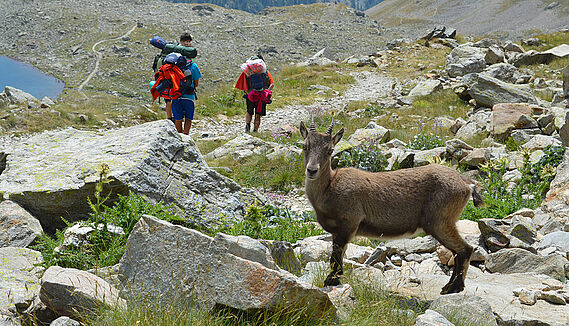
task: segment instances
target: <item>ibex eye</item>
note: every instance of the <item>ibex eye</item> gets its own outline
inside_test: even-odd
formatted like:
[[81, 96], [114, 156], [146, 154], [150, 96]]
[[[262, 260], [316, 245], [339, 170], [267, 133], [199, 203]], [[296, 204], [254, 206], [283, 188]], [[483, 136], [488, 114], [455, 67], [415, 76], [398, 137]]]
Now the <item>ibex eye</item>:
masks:
[[328, 154], [331, 155], [332, 154], [334, 149], [332, 148], [333, 149], [329, 149]]
[[302, 145], [302, 149], [305, 150], [309, 149], [308, 148], [306, 145]]

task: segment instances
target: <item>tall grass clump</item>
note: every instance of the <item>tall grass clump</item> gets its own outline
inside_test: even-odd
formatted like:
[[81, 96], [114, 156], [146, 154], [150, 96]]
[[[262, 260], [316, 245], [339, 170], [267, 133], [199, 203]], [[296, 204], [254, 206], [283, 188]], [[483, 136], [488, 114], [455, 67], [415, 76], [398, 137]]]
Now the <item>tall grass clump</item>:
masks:
[[414, 325], [416, 317], [424, 312], [428, 308], [417, 301], [400, 297], [383, 288], [382, 284], [377, 284], [378, 280], [368, 280], [357, 278], [349, 274], [346, 275], [349, 284], [352, 286], [357, 303], [351, 312], [347, 321], [340, 324], [343, 325], [359, 325], [363, 326], [382, 325], [391, 325], [396, 326], [401, 325]]
[[[294, 66], [285, 66], [275, 77], [275, 90], [272, 107], [277, 108], [292, 104], [312, 104], [314, 101], [314, 96], [327, 97], [335, 96], [336, 92], [342, 93], [351, 84], [355, 81], [354, 77], [344, 71], [345, 68], [340, 65], [328, 65], [326, 66], [308, 66], [304, 67]], [[316, 94], [319, 90], [312, 86], [317, 85], [325, 86], [331, 89], [330, 91], [325, 91], [324, 94]]]
[[97, 316], [93, 316], [85, 321], [85, 325], [96, 326], [135, 325], [140, 326], [269, 326], [287, 325], [294, 326], [304, 326], [333, 325], [333, 319], [328, 316], [326, 311], [321, 318], [312, 315], [305, 306], [298, 306], [284, 305], [270, 309], [263, 309], [245, 312], [225, 307], [215, 307], [212, 311], [208, 312], [195, 303], [188, 303], [183, 300], [173, 299], [168, 302], [161, 302], [151, 299], [141, 299], [136, 301], [128, 301], [128, 308], [122, 308], [102, 309]]
[[[142, 215], [147, 214], [169, 221], [174, 222], [177, 218], [168, 211], [168, 207], [161, 204], [150, 203], [140, 196], [131, 192], [127, 196], [118, 195], [118, 199], [113, 206], [106, 206], [103, 199], [91, 204], [92, 212], [86, 221], [77, 222], [77, 224], [92, 227], [93, 231], [88, 236], [85, 243], [78, 247], [71, 244], [64, 244], [65, 231], [57, 230], [54, 238], [47, 234], [42, 234], [33, 248], [41, 252], [44, 259], [43, 265], [47, 267], [55, 265], [67, 268], [75, 268], [85, 270], [97, 267], [111, 266], [118, 263], [125, 251], [126, 242], [129, 234]], [[115, 227], [120, 227], [123, 232], [117, 232]], [[66, 221], [67, 228], [74, 225]]]
[[238, 221], [231, 223], [220, 225], [205, 232], [212, 234], [219, 232], [232, 235], [246, 235], [255, 239], [259, 239], [285, 241], [293, 243], [301, 239], [312, 236], [324, 234], [323, 230], [315, 224], [315, 219], [313, 215], [309, 213], [301, 214], [295, 212], [287, 208], [281, 208], [268, 204], [263, 205], [253, 204], [248, 207], [245, 217], [242, 221]]
[[566, 149], [565, 147], [550, 145], [544, 149], [544, 155], [537, 163], [531, 163], [529, 159], [530, 152], [522, 152], [524, 160], [523, 166], [520, 170], [522, 176], [520, 180], [514, 182], [509, 180], [505, 180], [504, 176], [507, 171], [508, 162], [503, 159], [489, 162], [480, 166], [482, 176], [479, 181], [482, 185], [482, 193], [485, 204], [485, 207], [477, 208], [472, 205], [472, 203], [468, 203], [466, 208], [461, 215], [461, 219], [467, 219], [476, 221], [481, 218], [502, 218], [522, 208], [536, 209], [543, 200], [556, 173], [556, 168], [561, 162]]

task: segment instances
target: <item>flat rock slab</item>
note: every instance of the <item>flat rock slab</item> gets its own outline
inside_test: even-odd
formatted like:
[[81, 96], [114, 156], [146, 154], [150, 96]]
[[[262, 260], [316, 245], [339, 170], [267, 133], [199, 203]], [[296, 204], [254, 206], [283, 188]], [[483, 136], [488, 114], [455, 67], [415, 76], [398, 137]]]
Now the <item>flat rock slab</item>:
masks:
[[[532, 286], [539, 286], [550, 277], [544, 275], [527, 273], [509, 274], [505, 275], [483, 273], [474, 268], [470, 268], [465, 282], [466, 286], [465, 291], [461, 292], [462, 295], [475, 295], [484, 299], [489, 303], [493, 311], [501, 320], [500, 325], [540, 325], [565, 326], [569, 324], [569, 305], [555, 305], [539, 299], [534, 306], [522, 305], [512, 291], [518, 288], [528, 288]], [[449, 276], [419, 274], [412, 277], [420, 279], [420, 285], [416, 282], [410, 282], [407, 277], [396, 273], [386, 274], [390, 290], [402, 294], [417, 297], [423, 300], [433, 300], [440, 297], [440, 290], [449, 281]]]
[[[24, 248], [5, 247], [0, 249], [0, 315], [13, 316], [13, 311], [21, 312], [30, 306], [40, 290], [39, 281], [39, 277], [43, 269], [35, 266], [43, 261], [41, 254], [36, 251]], [[2, 324], [0, 318], [0, 326]]]
[[127, 194], [129, 190], [155, 201], [162, 201], [173, 204], [173, 209], [182, 216], [200, 221], [222, 218], [241, 217], [244, 211], [244, 195], [240, 185], [210, 169], [190, 137], [182, 138], [176, 131], [173, 124], [165, 119], [132, 127], [105, 131], [83, 131], [70, 128], [62, 130], [44, 132], [22, 140], [12, 145], [0, 144], [0, 157], [4, 157], [6, 169], [0, 170], [0, 195], [17, 203], [39, 219], [46, 232], [53, 232], [55, 228], [63, 226], [60, 217], [73, 221], [86, 218], [90, 212], [87, 198], [94, 200], [95, 185], [99, 181], [101, 168], [105, 165], [109, 182], [105, 185], [104, 194], [111, 192], [111, 197], [106, 204], [110, 204], [120, 194]]

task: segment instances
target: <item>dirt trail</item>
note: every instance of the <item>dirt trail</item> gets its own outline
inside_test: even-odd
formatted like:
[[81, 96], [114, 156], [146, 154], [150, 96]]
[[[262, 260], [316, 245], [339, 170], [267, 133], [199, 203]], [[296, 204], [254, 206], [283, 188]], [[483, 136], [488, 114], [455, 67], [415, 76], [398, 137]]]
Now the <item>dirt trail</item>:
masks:
[[[339, 110], [343, 108], [351, 101], [357, 101], [376, 100], [390, 96], [396, 81], [395, 79], [386, 75], [365, 71], [351, 73], [357, 82], [340, 96], [324, 100], [316, 100], [314, 104], [308, 105], [291, 105], [281, 109], [268, 111], [267, 116], [262, 119], [261, 126], [261, 131], [276, 131], [281, 127], [286, 125], [297, 126], [302, 120], [307, 121], [312, 113], [317, 114], [322, 111]], [[205, 136], [209, 137], [222, 136], [233, 137], [244, 132], [245, 125], [244, 121], [245, 117], [245, 105], [243, 102], [243, 115], [235, 117], [229, 120], [221, 122], [208, 118], [197, 121], [192, 127], [191, 134], [194, 139], [198, 139]], [[278, 87], [274, 92], [278, 92]]]
[[[137, 24], [135, 24], [131, 29], [124, 34], [119, 36], [114, 37], [101, 40], [97, 42], [92, 46], [92, 50], [95, 54], [96, 58], [95, 66], [94, 68], [87, 78], [82, 82], [78, 88], [79, 91], [82, 91], [83, 89], [89, 82], [98, 71], [100, 62], [102, 59], [102, 53], [96, 50], [97, 46], [102, 43], [108, 41], [120, 39], [129, 35], [137, 28]], [[84, 96], [86, 95], [82, 93]]]

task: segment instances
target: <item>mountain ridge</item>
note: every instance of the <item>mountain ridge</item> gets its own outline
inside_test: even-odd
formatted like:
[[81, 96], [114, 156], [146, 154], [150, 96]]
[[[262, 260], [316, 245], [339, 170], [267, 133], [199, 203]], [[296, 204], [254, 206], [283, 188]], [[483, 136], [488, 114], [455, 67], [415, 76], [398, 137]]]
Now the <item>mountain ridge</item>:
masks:
[[455, 28], [460, 34], [477, 36], [488, 35], [504, 38], [516, 38], [526, 36], [537, 31], [550, 31], [569, 27], [569, 1], [565, 0], [554, 2], [538, 0], [507, 1], [487, 0], [474, 1], [462, 0], [418, 0], [414, 1], [396, 0], [386, 0], [365, 11], [366, 15], [377, 20], [386, 27], [403, 28], [413, 37], [420, 37], [424, 30], [440, 25]]

